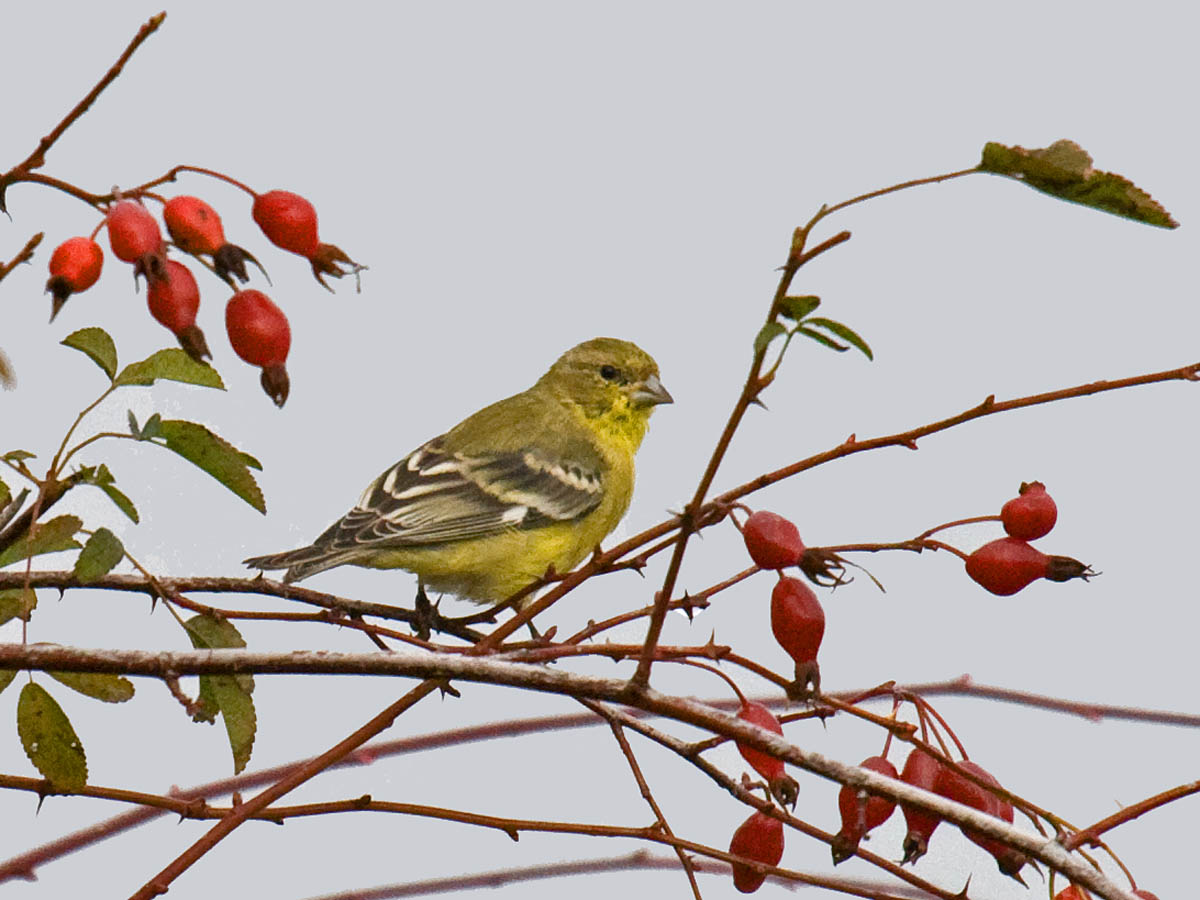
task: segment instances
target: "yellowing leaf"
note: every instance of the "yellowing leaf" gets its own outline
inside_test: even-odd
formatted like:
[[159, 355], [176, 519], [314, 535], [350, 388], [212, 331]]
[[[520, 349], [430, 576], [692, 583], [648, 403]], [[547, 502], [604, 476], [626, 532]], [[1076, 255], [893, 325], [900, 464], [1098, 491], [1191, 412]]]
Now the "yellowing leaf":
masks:
[[36, 592], [31, 588], [15, 588], [0, 591], [0, 626], [14, 618], [20, 618], [28, 622], [31, 613], [37, 604]]
[[1017, 179], [1040, 191], [1067, 201], [1091, 207], [1119, 216], [1159, 227], [1176, 228], [1178, 224], [1163, 207], [1147, 193], [1122, 176], [1093, 169], [1091, 156], [1075, 142], [1060, 140], [1046, 148], [1032, 149], [989, 142], [984, 148], [978, 170]]

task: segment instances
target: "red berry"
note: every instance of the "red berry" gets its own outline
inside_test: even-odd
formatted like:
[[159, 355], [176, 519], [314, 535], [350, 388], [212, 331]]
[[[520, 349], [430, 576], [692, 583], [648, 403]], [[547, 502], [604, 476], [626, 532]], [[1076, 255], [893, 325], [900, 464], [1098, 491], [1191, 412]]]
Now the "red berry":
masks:
[[1056, 523], [1057, 515], [1057, 506], [1041, 482], [1034, 481], [1029, 483], [1022, 483], [1019, 490], [1019, 496], [1006, 502], [1001, 511], [1001, 518], [1004, 529], [1011, 536], [1025, 540], [1033, 540], [1041, 537], [1050, 532]]
[[1157, 896], [1151, 892], [1141, 889], [1132, 890], [1132, 894], [1144, 900], [1158, 900]]
[[[951, 769], [943, 767], [938, 774], [934, 789], [941, 795], [1003, 820], [1011, 824], [1014, 817], [1011, 803], [968, 779]], [[964, 828], [963, 832], [965, 836], [994, 856], [1001, 871], [1009, 875], [1016, 875], [1029, 860], [1024, 854], [980, 833]], [[969, 760], [959, 762], [961, 768], [975, 775], [986, 783], [1000, 788], [998, 780], [979, 765]]]
[[287, 191], [275, 190], [255, 196], [252, 211], [253, 219], [272, 243], [286, 250], [311, 259], [316, 254], [319, 244], [316, 210], [309, 201], [299, 195]]
[[[756, 811], [734, 832], [729, 849], [729, 853], [775, 867], [782, 858], [784, 843], [782, 822], [761, 812]], [[755, 892], [762, 884], [767, 876], [744, 864], [732, 863], [735, 889], [743, 893]]]
[[1080, 888], [1074, 885], [1071, 885], [1056, 894], [1053, 900], [1089, 900], [1090, 896]]
[[173, 241], [185, 252], [193, 254], [215, 254], [226, 242], [220, 217], [212, 207], [200, 198], [185, 195], [175, 197], [167, 202], [163, 211], [164, 220]]
[[[835, 865], [851, 857], [862, 839], [873, 829], [884, 823], [894, 812], [895, 804], [893, 800], [870, 794], [864, 799], [860, 798], [859, 790], [844, 784], [839, 793], [838, 802], [842, 825], [832, 844], [833, 861]], [[873, 756], [863, 761], [860, 766], [892, 778], [900, 777], [895, 768], [885, 757]]]
[[148, 291], [148, 304], [151, 313], [156, 320], [175, 334], [181, 345], [190, 356], [198, 361], [211, 356], [203, 332], [194, 324], [200, 301], [198, 285], [187, 266], [173, 260], [168, 260], [163, 278], [151, 281]]
[[72, 237], [56, 248], [49, 262], [50, 277], [45, 288], [52, 293], [52, 321], [70, 295], [90, 288], [100, 278], [103, 262], [103, 253], [98, 243], [87, 237]]
[[156, 253], [161, 249], [162, 241], [161, 233], [155, 219], [141, 204], [133, 201], [121, 201], [114, 205], [107, 213], [107, 225], [111, 247], [115, 255], [123, 261], [137, 263], [147, 255]]
[[743, 528], [742, 533], [748, 551], [755, 564], [764, 569], [781, 569], [798, 563], [805, 549], [797, 528], [790, 520], [769, 511], [758, 511], [749, 516]]
[[[902, 804], [902, 811], [905, 818], [908, 831], [904, 843], [904, 854], [903, 863], [914, 862], [926, 852], [931, 835], [942, 820], [934, 813]], [[902, 781], [909, 785], [933, 792], [939, 774], [943, 767], [939, 761], [919, 748], [914, 748], [907, 758], [900, 777]]]
[[772, 630], [777, 641], [795, 662], [797, 686], [803, 691], [811, 684], [813, 692], [819, 689], [819, 670], [816, 659], [825, 628], [824, 612], [815, 594], [808, 585], [796, 578], [781, 577], [772, 592], [771, 609]]
[[250, 289], [235, 293], [226, 306], [226, 324], [228, 336], [235, 351], [244, 361], [263, 369], [262, 380], [263, 388], [281, 408], [287, 399], [289, 384], [284, 364], [290, 348], [290, 329], [286, 318], [280, 309], [262, 292]]
[[970, 554], [966, 562], [966, 571], [971, 578], [991, 593], [1003, 596], [1014, 594], [1035, 580], [1047, 576], [1050, 558], [1019, 538], [1007, 537], [992, 541]]
[[[798, 786], [794, 779], [786, 775], [783, 761], [759, 750], [737, 742], [737, 748], [743, 757], [759, 775], [766, 779], [773, 795], [784, 805], [795, 805], [798, 792]], [[782, 727], [778, 720], [766, 706], [753, 701], [744, 701], [738, 713], [738, 718], [783, 736]]]

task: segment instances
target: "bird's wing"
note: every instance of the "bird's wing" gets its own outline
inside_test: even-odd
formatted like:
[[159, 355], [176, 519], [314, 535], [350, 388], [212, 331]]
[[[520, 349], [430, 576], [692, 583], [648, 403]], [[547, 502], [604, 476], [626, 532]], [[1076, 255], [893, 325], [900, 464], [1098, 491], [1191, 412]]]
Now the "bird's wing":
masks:
[[482, 455], [446, 452], [435, 438], [384, 472], [364, 493], [357, 506], [314, 541], [314, 547], [333, 551], [354, 548], [400, 548], [475, 538], [515, 528], [522, 529], [580, 517], [600, 504], [603, 492], [603, 477], [599, 466], [550, 459], [546, 453], [533, 449]]

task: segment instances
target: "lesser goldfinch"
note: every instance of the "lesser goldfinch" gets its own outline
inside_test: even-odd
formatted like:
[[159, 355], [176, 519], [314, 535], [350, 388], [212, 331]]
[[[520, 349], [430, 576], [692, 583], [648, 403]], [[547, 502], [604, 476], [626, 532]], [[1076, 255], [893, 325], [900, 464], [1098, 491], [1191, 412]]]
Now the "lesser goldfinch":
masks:
[[250, 568], [287, 570], [282, 580], [290, 583], [341, 564], [404, 569], [417, 574], [420, 587], [482, 603], [500, 602], [545, 574], [549, 566], [561, 574], [571, 570], [613, 530], [628, 509], [634, 484], [634, 459], [655, 406], [673, 401], [660, 380], [657, 363], [635, 344], [611, 338], [595, 338], [566, 351], [530, 389], [481, 409], [443, 435], [431, 439], [381, 474], [363, 493], [357, 506], [323, 532], [310, 547], [244, 560]]

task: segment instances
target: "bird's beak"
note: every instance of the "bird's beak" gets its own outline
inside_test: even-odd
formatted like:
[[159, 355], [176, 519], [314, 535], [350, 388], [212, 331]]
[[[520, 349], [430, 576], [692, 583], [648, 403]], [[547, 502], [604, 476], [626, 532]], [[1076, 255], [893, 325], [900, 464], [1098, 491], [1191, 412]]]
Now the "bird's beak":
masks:
[[632, 385], [629, 395], [631, 404], [637, 407], [644, 407], [667, 403], [673, 403], [673, 398], [656, 375], [652, 374], [642, 382]]

